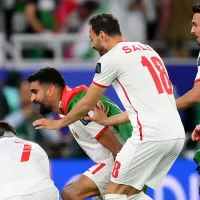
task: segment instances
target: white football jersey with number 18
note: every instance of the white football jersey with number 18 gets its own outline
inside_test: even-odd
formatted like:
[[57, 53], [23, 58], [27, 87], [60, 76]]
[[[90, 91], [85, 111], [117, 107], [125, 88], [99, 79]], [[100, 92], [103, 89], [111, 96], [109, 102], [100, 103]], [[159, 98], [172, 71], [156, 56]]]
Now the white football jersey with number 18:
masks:
[[15, 137], [9, 138], [10, 137], [0, 138], [0, 199], [3, 200], [11, 196], [18, 196], [31, 194], [37, 192], [55, 187], [53, 182], [50, 178], [49, 169], [49, 162], [47, 154], [45, 152], [38, 144], [31, 142]]
[[93, 81], [93, 83], [101, 87], [108, 87], [112, 84], [127, 112], [128, 112], [129, 118], [133, 127], [133, 132], [132, 137], [139, 140], [150, 141], [168, 140], [185, 137], [183, 126], [177, 110], [173, 93], [173, 87], [164, 64], [160, 57], [150, 46], [137, 42], [132, 42], [122, 41], [100, 58], [99, 62], [97, 63], [96, 72]]

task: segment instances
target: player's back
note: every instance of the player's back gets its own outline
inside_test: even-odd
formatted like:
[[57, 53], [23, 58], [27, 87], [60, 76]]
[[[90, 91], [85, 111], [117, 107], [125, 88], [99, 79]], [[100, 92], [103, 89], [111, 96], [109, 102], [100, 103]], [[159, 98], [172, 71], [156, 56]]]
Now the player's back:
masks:
[[49, 161], [47, 156], [44, 150], [40, 146], [35, 143], [31, 142], [15, 137], [9, 138], [10, 137], [0, 138], [0, 178], [1, 176], [0, 183], [0, 199], [4, 199], [10, 196], [19, 195], [24, 195], [40, 191], [46, 189], [50, 188], [55, 187], [52, 180], [50, 179], [49, 170]]
[[164, 64], [160, 57], [152, 48], [147, 45], [142, 44], [138, 42], [121, 42], [115, 46], [115, 47], [102, 57], [102, 63], [111, 63], [111, 64], [116, 72], [116, 78], [112, 84], [115, 89], [124, 106], [128, 112], [130, 120], [133, 126], [133, 132], [137, 137], [137, 138], [149, 140], [162, 140], [180, 138], [184, 138], [184, 130], [177, 110], [173, 93], [173, 87]]

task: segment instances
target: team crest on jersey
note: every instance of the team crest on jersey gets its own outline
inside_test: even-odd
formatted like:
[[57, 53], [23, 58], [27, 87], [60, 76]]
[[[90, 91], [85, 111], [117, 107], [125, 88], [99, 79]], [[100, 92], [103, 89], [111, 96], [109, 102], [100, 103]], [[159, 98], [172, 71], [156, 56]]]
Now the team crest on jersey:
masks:
[[95, 73], [101, 73], [101, 63], [97, 63], [95, 71]]
[[75, 130], [73, 128], [71, 132], [72, 134], [75, 138], [79, 139], [79, 137]]
[[[79, 120], [81, 121], [84, 126], [85, 124], [85, 126], [91, 122], [90, 120], [86, 120], [83, 118]], [[86, 114], [85, 117], [90, 115]]]

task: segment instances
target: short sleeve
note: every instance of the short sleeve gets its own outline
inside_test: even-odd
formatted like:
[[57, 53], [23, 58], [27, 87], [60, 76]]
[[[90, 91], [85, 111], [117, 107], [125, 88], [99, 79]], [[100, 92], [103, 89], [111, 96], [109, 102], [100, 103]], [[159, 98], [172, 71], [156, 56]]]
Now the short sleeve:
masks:
[[96, 66], [95, 75], [93, 79], [93, 83], [101, 87], [102, 87], [106, 88], [110, 86], [113, 81], [114, 81], [118, 74], [118, 70], [113, 61], [106, 59], [100, 59]]
[[[108, 126], [104, 126], [95, 122], [91, 121], [90, 122], [84, 125], [84, 123], [82, 127], [82, 128], [86, 130], [85, 131], [89, 133], [93, 138], [98, 139], [108, 128]], [[89, 116], [93, 116], [94, 115], [94, 111], [90, 111], [88, 114]]]
[[200, 53], [197, 60], [197, 65], [198, 69], [195, 80], [195, 82], [199, 82], [200, 80]]

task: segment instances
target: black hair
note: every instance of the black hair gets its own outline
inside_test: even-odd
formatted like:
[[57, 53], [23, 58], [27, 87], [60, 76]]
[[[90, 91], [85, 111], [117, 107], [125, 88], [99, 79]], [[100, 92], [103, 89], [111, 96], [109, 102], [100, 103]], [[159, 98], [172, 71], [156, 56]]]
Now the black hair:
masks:
[[0, 121], [0, 136], [3, 136], [5, 132], [11, 132], [16, 135], [17, 135], [17, 133], [14, 127], [7, 122], [5, 121]]
[[200, 13], [200, 3], [196, 4], [195, 4], [192, 9], [194, 14], [196, 13]]
[[57, 69], [53, 68], [47, 67], [42, 69], [41, 69], [38, 71], [29, 76], [27, 80], [28, 80], [29, 83], [37, 81], [41, 84], [54, 84], [62, 88], [64, 88], [66, 84], [65, 85], [65, 81], [63, 77], [60, 72]]
[[102, 31], [106, 33], [107, 35], [111, 36], [118, 35], [122, 35], [120, 30], [120, 26], [118, 20], [111, 14], [106, 13], [102, 13], [94, 16], [90, 19], [89, 23], [92, 27], [93, 32], [97, 35]]

